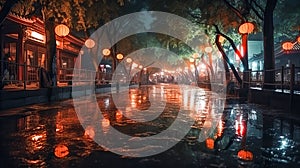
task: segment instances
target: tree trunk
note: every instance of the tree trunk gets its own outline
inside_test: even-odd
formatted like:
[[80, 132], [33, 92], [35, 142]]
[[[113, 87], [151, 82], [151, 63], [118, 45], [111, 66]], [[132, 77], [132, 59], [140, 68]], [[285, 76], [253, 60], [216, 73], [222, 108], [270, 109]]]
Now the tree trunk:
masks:
[[274, 46], [274, 33], [273, 18], [273, 14], [275, 7], [277, 3], [277, 0], [267, 0], [267, 2], [264, 14], [263, 37], [264, 35], [264, 69], [265, 73], [264, 78], [264, 84], [263, 88], [269, 89], [273, 89], [274, 88], [272, 85], [268, 85], [268, 83], [274, 83], [275, 81], [275, 72], [269, 70], [273, 70], [275, 69], [275, 65]]
[[55, 30], [54, 32], [55, 27], [54, 18], [50, 17], [52, 18], [46, 18], [45, 21], [45, 25], [46, 41], [47, 59], [47, 69], [49, 73], [52, 83], [51, 87], [52, 86], [56, 86], [57, 84], [57, 78], [56, 53], [56, 43]]

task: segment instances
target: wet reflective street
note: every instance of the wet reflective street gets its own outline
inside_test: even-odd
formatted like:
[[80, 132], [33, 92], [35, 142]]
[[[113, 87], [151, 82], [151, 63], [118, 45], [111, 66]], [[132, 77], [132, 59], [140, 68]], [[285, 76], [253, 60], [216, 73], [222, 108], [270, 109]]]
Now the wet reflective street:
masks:
[[[279, 110], [271, 110], [263, 106], [247, 104], [231, 98], [227, 100], [207, 90], [191, 88], [180, 89], [175, 85], [158, 85], [154, 86], [144, 86], [140, 88], [131, 88], [123, 97], [118, 97], [120, 101], [114, 99], [113, 93], [97, 94], [97, 103], [104, 117], [100, 120], [94, 115], [78, 113], [73, 106], [73, 100], [68, 100], [58, 103], [38, 105], [17, 109], [15, 115], [0, 116], [0, 167], [147, 167], [151, 168], [156, 167], [259, 167], [299, 167], [300, 161], [300, 117], [288, 114]], [[119, 146], [113, 149], [98, 145], [93, 139], [97, 138], [105, 141], [105, 136], [110, 134], [112, 128], [131, 137], [130, 143], [140, 137], [148, 137], [156, 135], [168, 129], [177, 120], [187, 124], [191, 118], [193, 122], [187, 134], [181, 139], [177, 139], [171, 135], [158, 140], [169, 139], [173, 141], [179, 141], [176, 145], [161, 153], [146, 157], [138, 157], [122, 156], [109, 151], [127, 150], [128, 144], [117, 137], [113, 140], [120, 141]], [[150, 151], [156, 148], [163, 148], [166, 144], [156, 145], [155, 147], [146, 145], [136, 149], [142, 152]], [[82, 127], [81, 122], [82, 116], [92, 121], [97, 120], [99, 128], [92, 123]], [[86, 104], [87, 111], [95, 111], [95, 107], [89, 106], [89, 102], [81, 102]], [[147, 121], [142, 121], [144, 116], [147, 115]], [[118, 107], [113, 101], [119, 102]], [[178, 129], [178, 134], [182, 131]]]

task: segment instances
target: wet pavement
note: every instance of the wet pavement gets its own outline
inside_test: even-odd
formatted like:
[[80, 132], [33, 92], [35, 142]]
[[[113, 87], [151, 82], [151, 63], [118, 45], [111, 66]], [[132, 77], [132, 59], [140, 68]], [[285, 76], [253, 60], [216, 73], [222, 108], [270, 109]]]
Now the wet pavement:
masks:
[[[283, 111], [267, 109], [268, 107], [251, 104], [247, 104], [235, 99], [227, 99], [219, 98], [211, 92], [203, 89], [187, 89], [181, 90], [173, 85], [159, 85], [139, 88], [131, 88], [121, 108], [117, 108], [111, 93], [97, 95], [97, 102], [104, 118], [99, 123], [99, 128], [92, 125], [83, 127], [81, 123], [82, 116], [74, 109], [72, 99], [52, 104], [44, 104], [10, 110], [10, 116], [7, 112], [0, 115], [0, 167], [147, 167], [151, 168], [156, 167], [261, 167], [300, 167], [300, 116], [288, 114]], [[101, 127], [102, 136], [108, 134], [112, 127], [122, 133], [134, 137], [147, 137], [156, 135], [170, 127], [175, 120], [187, 122], [188, 118], [192, 118], [194, 122], [190, 127], [189, 131], [176, 145], [165, 151], [156, 155], [143, 157], [122, 156], [109, 151], [115, 150], [98, 145], [93, 139], [97, 136]], [[149, 115], [155, 111], [160, 113], [154, 120], [143, 122], [138, 122], [129, 116], [139, 116], [142, 109]], [[82, 102], [87, 104], [88, 111], [95, 111], [94, 107], [89, 107], [89, 102]], [[154, 150], [149, 146], [144, 146], [141, 151]], [[119, 149], [125, 149], [128, 144], [120, 144]], [[91, 118], [98, 118], [87, 114]]]

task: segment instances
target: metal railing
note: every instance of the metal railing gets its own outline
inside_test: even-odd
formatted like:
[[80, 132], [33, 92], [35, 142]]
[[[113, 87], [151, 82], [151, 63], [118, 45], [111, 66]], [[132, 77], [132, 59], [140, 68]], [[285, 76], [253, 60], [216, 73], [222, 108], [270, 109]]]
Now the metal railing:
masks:
[[36, 66], [29, 65], [16, 63], [4, 61], [0, 61], [0, 70], [1, 88], [9, 88], [30, 89], [34, 89], [39, 88], [39, 73], [40, 67]]
[[[278, 69], [268, 70], [247, 71], [245, 74], [249, 74], [248, 81], [242, 81], [245, 83], [249, 84], [249, 87], [255, 87], [263, 89], [266, 86], [270, 86], [274, 89], [278, 91], [285, 92], [289, 92], [294, 93], [294, 91], [300, 91], [300, 67], [296, 67], [293, 65], [289, 66], [291, 67], [282, 67]], [[267, 72], [274, 73], [275, 77], [275, 78], [274, 82], [270, 83], [265, 83], [264, 81], [265, 73]]]
[[[38, 89], [42, 86], [41, 82], [42, 72], [42, 68], [37, 66], [28, 65], [5, 61], [0, 60], [0, 79], [1, 89], [22, 89], [26, 90], [31, 89]], [[112, 73], [96, 71], [89, 70], [83, 69], [63, 68], [57, 68], [57, 87], [71, 85], [74, 77], [74, 70], [77, 75], [75, 80], [77, 85], [83, 85], [89, 82], [95, 82], [96, 85], [108, 84], [111, 83], [112, 77]]]

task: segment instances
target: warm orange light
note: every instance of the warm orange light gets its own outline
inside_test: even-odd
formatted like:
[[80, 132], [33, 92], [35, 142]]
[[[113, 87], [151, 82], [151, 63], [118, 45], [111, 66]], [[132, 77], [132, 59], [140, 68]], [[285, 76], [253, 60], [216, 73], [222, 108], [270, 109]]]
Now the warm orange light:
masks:
[[123, 117], [123, 116], [122, 112], [118, 110], [115, 115], [115, 117], [117, 122], [121, 122]]
[[56, 26], [55, 29], [55, 33], [59, 36], [63, 37], [68, 35], [70, 31], [68, 27], [67, 26], [63, 24], [60, 24]]
[[217, 131], [217, 136], [220, 137], [222, 136], [223, 132], [223, 123], [221, 119], [218, 124]]
[[55, 147], [54, 152], [55, 156], [61, 158], [62, 158], [68, 155], [69, 153], [68, 147], [64, 145], [60, 144], [59, 144]]
[[92, 126], [88, 126], [85, 130], [84, 136], [90, 137], [92, 140], [95, 136], [95, 132], [93, 127]]
[[119, 53], [120, 54], [116, 54], [118, 55], [116, 56], [118, 60], [124, 59], [122, 58], [124, 57], [123, 54]]
[[139, 65], [139, 68], [142, 69], [144, 67], [141, 65]]
[[106, 56], [110, 55], [110, 50], [108, 49], [103, 49], [102, 52], [103, 55]]
[[41, 34], [34, 31], [31, 31], [30, 36], [34, 38], [43, 42], [45, 42], [45, 36]]
[[195, 59], [199, 57], [199, 54], [198, 53], [194, 53], [193, 56], [194, 60]]
[[126, 60], [127, 63], [131, 63], [132, 61], [132, 60], [129, 56]]
[[282, 44], [282, 48], [285, 50], [291, 50], [292, 49], [294, 44], [291, 42], [285, 42]]
[[253, 153], [249, 151], [245, 150], [240, 150], [238, 153], [238, 158], [242, 160], [248, 161], [252, 161], [253, 159]]
[[212, 51], [212, 47], [208, 46], [209, 47], [205, 47], [205, 52], [207, 53], [211, 53]]
[[43, 137], [42, 135], [35, 135], [31, 138], [33, 141], [37, 141]]
[[85, 42], [85, 46], [90, 49], [94, 47], [95, 45], [95, 44], [94, 40], [90, 39], [87, 39]]
[[243, 24], [239, 26], [239, 33], [244, 34], [248, 34], [253, 32], [254, 28], [254, 24], [250, 22], [247, 22], [243, 23]]
[[192, 64], [194, 62], [194, 58], [190, 58], [189, 60]]
[[105, 119], [105, 117], [102, 121], [102, 127], [106, 127], [105, 128], [109, 126], [110, 124], [110, 120], [109, 119]]
[[214, 139], [210, 138], [207, 138], [206, 141], [206, 146], [207, 148], [212, 150], [213, 148], [214, 150]]
[[297, 41], [300, 45], [300, 35], [297, 39]]
[[226, 40], [225, 39], [223, 36], [219, 36], [219, 42], [222, 43]]

